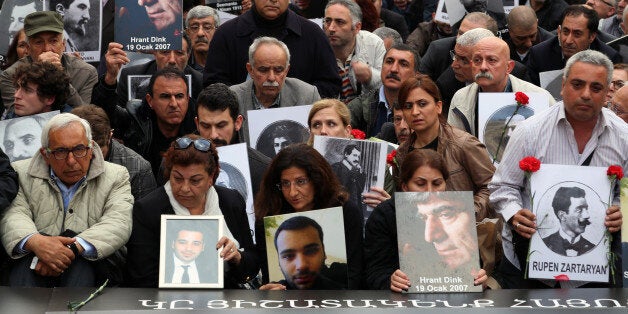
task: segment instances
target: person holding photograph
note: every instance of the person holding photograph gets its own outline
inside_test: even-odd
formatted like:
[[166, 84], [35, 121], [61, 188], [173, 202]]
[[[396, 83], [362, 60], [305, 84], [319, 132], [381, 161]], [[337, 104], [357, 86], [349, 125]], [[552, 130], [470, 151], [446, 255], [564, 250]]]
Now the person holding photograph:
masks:
[[[396, 292], [409, 289], [412, 284], [406, 274], [399, 269], [399, 254], [397, 242], [397, 229], [394, 198], [386, 201], [377, 206], [367, 221], [365, 231], [365, 264], [367, 285], [371, 289], [389, 289]], [[439, 192], [446, 191], [446, 181], [449, 176], [445, 163], [439, 154], [433, 150], [419, 149], [409, 153], [402, 164], [399, 179], [401, 183], [401, 190], [405, 192]], [[454, 222], [443, 224], [440, 219], [425, 219], [425, 241], [433, 243], [436, 250], [444, 263], [448, 265], [450, 269], [457, 269], [469, 261], [472, 254], [471, 250], [478, 248], [468, 244], [469, 234], [459, 230], [460, 225]], [[483, 268], [472, 273], [475, 285], [486, 285], [488, 279], [487, 273]], [[471, 218], [463, 212], [459, 212], [453, 220], [463, 222]], [[438, 247], [447, 247], [448, 251], [439, 250]]]
[[174, 140], [166, 153], [164, 161], [165, 175], [169, 180], [164, 186], [155, 190], [135, 203], [133, 211], [133, 228], [130, 240], [127, 244], [128, 254], [128, 285], [135, 287], [157, 287], [159, 271], [160, 239], [160, 218], [162, 214], [191, 215], [223, 215], [226, 225], [224, 235], [217, 243], [205, 243], [206, 248], [214, 244], [216, 250], [221, 249], [220, 255], [227, 263], [225, 269], [225, 288], [235, 288], [249, 279], [255, 277], [259, 270], [259, 264], [250, 234], [245, 208], [245, 201], [237, 191], [214, 185], [219, 172], [218, 154], [212, 142], [197, 135], [191, 134]]
[[[345, 138], [353, 138], [351, 134], [352, 128], [350, 124], [351, 119], [350, 112], [346, 104], [337, 99], [323, 99], [314, 103], [310, 111], [308, 118], [308, 124], [310, 132], [310, 137], [307, 144], [312, 145], [314, 140], [315, 135]], [[390, 198], [388, 192], [381, 188], [377, 187], [372, 187], [368, 193], [361, 193], [361, 201], [357, 205], [363, 203], [368, 205], [374, 207], [383, 201]]]
[[[331, 167], [321, 154], [309, 145], [303, 143], [289, 146], [280, 151], [271, 163], [262, 181], [260, 191], [256, 197], [254, 205], [256, 217], [256, 243], [262, 263], [263, 283], [269, 282], [266, 256], [266, 245], [263, 218], [269, 216], [342, 206], [343, 210], [344, 225], [348, 266], [348, 289], [361, 289], [363, 280], [362, 225], [363, 218], [360, 209], [354, 204], [348, 201], [348, 194], [332, 171]], [[261, 287], [264, 289], [285, 290], [287, 287], [279, 283], [271, 283]]]

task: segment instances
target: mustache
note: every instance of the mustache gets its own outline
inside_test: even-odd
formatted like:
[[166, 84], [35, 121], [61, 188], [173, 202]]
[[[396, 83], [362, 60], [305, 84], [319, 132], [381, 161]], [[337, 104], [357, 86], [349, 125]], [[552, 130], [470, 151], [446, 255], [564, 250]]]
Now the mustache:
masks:
[[474, 76], [475, 80], [476, 80], [480, 78], [486, 78], [490, 80], [494, 80], [492, 79], [494, 78], [492, 74], [488, 72], [484, 72], [482, 71], [478, 73]]
[[262, 86], [265, 87], [279, 87], [279, 83], [275, 81], [273, 82], [265, 82], [267, 81], [263, 82]]
[[579, 223], [582, 226], [586, 226], [591, 224], [590, 220], [588, 219], [582, 219], [584, 220], [580, 220]]
[[215, 139], [210, 140], [213, 142], [215, 146], [225, 146], [229, 144], [225, 141], [227, 140], [217, 138]]
[[196, 41], [196, 43], [209, 43], [209, 40], [205, 37], [199, 37]]
[[401, 81], [401, 79], [398, 75], [394, 73], [392, 73], [388, 74], [385, 78], [390, 78], [394, 79], [398, 81]]

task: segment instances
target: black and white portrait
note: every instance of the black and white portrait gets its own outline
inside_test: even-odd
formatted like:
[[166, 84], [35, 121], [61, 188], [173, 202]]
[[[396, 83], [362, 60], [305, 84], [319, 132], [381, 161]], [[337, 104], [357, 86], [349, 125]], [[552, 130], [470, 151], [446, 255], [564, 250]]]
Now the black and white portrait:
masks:
[[237, 143], [239, 144], [225, 145], [217, 148], [219, 158], [220, 170], [219, 175], [216, 181], [216, 185], [226, 187], [237, 190], [246, 202], [246, 210], [251, 234], [254, 234], [255, 226], [255, 216], [253, 206], [253, 193], [250, 172], [247, 147], [245, 143]]
[[[512, 133], [518, 124], [528, 118], [534, 115], [534, 109], [527, 107], [520, 107], [515, 115], [516, 105], [508, 105], [497, 110], [489, 117], [484, 127], [483, 134], [484, 142], [491, 157], [496, 157], [496, 161], [499, 162], [500, 160]], [[497, 153], [498, 145], [499, 147], [499, 153]]]
[[203, 287], [223, 287], [223, 264], [219, 257], [219, 252], [215, 249], [215, 245], [218, 241], [222, 232], [222, 216], [186, 216], [162, 215], [159, 286], [166, 287], [198, 288]]
[[125, 51], [164, 50], [180, 50], [182, 45], [181, 39], [183, 35], [182, 0], [141, 0], [137, 1], [129, 0], [116, 0], [115, 37], [115, 41], [123, 45]]
[[88, 62], [95, 61], [99, 61], [100, 56], [102, 0], [44, 0], [44, 6], [47, 10], [59, 13], [63, 17], [64, 28], [65, 52], [79, 52], [84, 60]]
[[217, 185], [237, 190], [245, 201], [248, 197], [247, 185], [247, 181], [241, 171], [234, 166], [227, 162], [220, 161], [220, 172], [218, 177], [216, 180], [216, 185]]
[[306, 142], [309, 137], [309, 129], [304, 125], [292, 120], [279, 120], [271, 123], [265, 128], [261, 132], [255, 146], [256, 149], [266, 155], [272, 158], [282, 149], [291, 144]]
[[2, 138], [2, 148], [12, 162], [33, 157], [38, 152], [41, 147], [41, 135], [43, 127], [51, 117], [59, 113], [59, 110], [51, 112], [23, 117], [16, 118], [0, 121], [0, 138]]
[[561, 92], [562, 88], [562, 84], [563, 70], [546, 71], [539, 73], [540, 86], [548, 91], [556, 101], [562, 100]]
[[349, 193], [349, 200], [356, 204], [362, 209], [365, 221], [373, 210], [362, 202], [362, 193], [369, 191], [372, 186], [383, 187], [385, 168], [385, 157], [387, 150], [387, 145], [383, 142], [377, 142], [320, 136], [315, 136], [313, 147], [319, 151], [329, 163], [343, 186]]
[[24, 25], [24, 18], [29, 14], [34, 12], [43, 10], [43, 4], [42, 0], [5, 0], [2, 4], [0, 12], [0, 55], [6, 57], [10, 45], [14, 37], [20, 29], [22, 29]]

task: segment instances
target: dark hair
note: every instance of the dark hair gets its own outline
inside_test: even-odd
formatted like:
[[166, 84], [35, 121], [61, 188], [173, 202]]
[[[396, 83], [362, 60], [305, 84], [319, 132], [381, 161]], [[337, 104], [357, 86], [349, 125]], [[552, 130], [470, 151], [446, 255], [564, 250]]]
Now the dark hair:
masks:
[[56, 11], [56, 5], [60, 4], [63, 5], [64, 9], [69, 9], [70, 5], [76, 0], [50, 0], [48, 10], [51, 11]]
[[561, 211], [568, 212], [569, 208], [571, 204], [571, 198], [584, 198], [586, 195], [584, 190], [578, 187], [560, 187], [555, 194], [552, 202], [552, 206], [557, 217], [558, 217], [558, 212]]
[[433, 97], [435, 102], [441, 101], [442, 100], [440, 92], [437, 86], [431, 79], [429, 76], [423, 74], [419, 74], [414, 77], [409, 78], [403, 82], [400, 88], [398, 95], [398, 101], [396, 105], [397, 109], [401, 108], [402, 104], [404, 104], [409, 96], [410, 92], [417, 88], [420, 88]]
[[362, 14], [362, 25], [361, 29], [367, 31], [372, 32], [379, 27], [379, 16], [375, 7], [372, 0], [354, 0], [360, 7]]
[[316, 229], [319, 235], [320, 242], [324, 245], [323, 239], [324, 237], [322, 227], [314, 220], [308, 217], [304, 216], [296, 216], [286, 220], [280, 224], [275, 233], [274, 238], [274, 243], [277, 250], [277, 239], [280, 232], [285, 230], [290, 231], [297, 230], [301, 230], [305, 229], [310, 226]]
[[289, 205], [285, 199], [281, 191], [277, 188], [276, 184], [280, 182], [282, 172], [287, 168], [294, 167], [301, 169], [306, 172], [315, 190], [314, 207], [318, 209], [339, 206], [345, 203], [348, 198], [348, 194], [342, 186], [329, 164], [319, 152], [305, 143], [299, 143], [288, 146], [280, 151], [274, 158], [266, 171], [261, 183], [259, 191], [256, 196], [254, 204], [256, 219], [261, 219], [267, 216], [280, 214], [284, 208], [288, 208]]
[[166, 67], [154, 73], [151, 77], [149, 83], [148, 90], [148, 94], [153, 98], [153, 90], [154, 84], [157, 78], [162, 77], [169, 79], [174, 79], [181, 78], [185, 83], [186, 87], [185, 92], [188, 97], [188, 81], [184, 73], [175, 67], [171, 66], [166, 66]]
[[298, 134], [294, 134], [293, 130], [290, 128], [285, 124], [278, 124], [274, 129], [271, 134], [271, 139], [273, 139], [283, 137], [290, 141], [290, 143], [293, 143], [298, 142], [300, 141], [295, 138], [299, 135]]
[[346, 146], [345, 146], [343, 150], [343, 154], [345, 155], [352, 154], [350, 153], [354, 150], [357, 150], [358, 152], [362, 152], [361, 151], [356, 144], [350, 144]]
[[70, 94], [70, 77], [62, 70], [51, 63], [45, 62], [34, 62], [20, 65], [17, 69], [14, 75], [14, 85], [25, 85], [28, 83], [33, 83], [38, 85], [37, 90], [37, 94], [40, 98], [47, 97], [55, 97], [51, 110], [61, 110]]
[[421, 58], [417, 51], [408, 45], [404, 43], [400, 44], [395, 44], [391, 46], [389, 50], [385, 52], [384, 61], [392, 49], [409, 52], [413, 55], [414, 61], [414, 71], [418, 73], [419, 71], [420, 64]]
[[448, 170], [442, 158], [436, 151], [429, 149], [416, 149], [407, 154], [402, 163], [399, 172], [399, 184], [407, 183], [411, 180], [415, 171], [422, 166], [427, 166], [433, 169], [440, 171], [445, 181], [448, 179]]
[[560, 20], [561, 22], [560, 24], [562, 28], [562, 24], [567, 16], [576, 17], [583, 15], [587, 20], [587, 28], [591, 34], [596, 34], [598, 31], [599, 18], [594, 10], [586, 7], [582, 5], [570, 5], [564, 10]]
[[193, 44], [190, 38], [187, 34], [186, 32], [182, 32], [182, 38], [186, 41], [187, 45], [187, 48], [186, 53], [189, 59], [190, 55], [191, 56], [193, 48], [192, 46]]
[[72, 113], [88, 121], [91, 127], [93, 140], [98, 144], [101, 148], [108, 145], [109, 136], [111, 131], [110, 121], [106, 113], [103, 109], [98, 106], [91, 104], [85, 104], [72, 109], [71, 113]]
[[209, 85], [202, 90], [198, 96], [197, 101], [197, 110], [196, 114], [198, 117], [198, 108], [202, 107], [210, 111], [220, 111], [229, 110], [229, 114], [234, 121], [236, 120], [239, 113], [239, 106], [236, 94], [230, 90], [228, 86], [222, 83], [216, 83]]
[[3, 70], [7, 69], [12, 65], [19, 60], [19, 57], [17, 53], [17, 47], [18, 49], [20, 33], [23, 33], [26, 39], [24, 28], [17, 32], [9, 46], [6, 57], [6, 62], [3, 66]]
[[187, 231], [198, 232], [203, 234], [203, 242], [205, 242], [206, 236], [204, 230], [203, 232], [205, 221], [201, 220], [191, 219], [177, 220], [171, 220], [167, 223], [166, 234], [174, 237], [171, 241], [176, 241], [179, 232], [183, 231]]
[[[176, 148], [176, 141], [173, 141], [164, 156], [164, 178], [168, 180], [174, 165], [189, 166], [187, 165], [198, 164], [203, 165], [207, 173], [213, 178], [213, 182], [215, 182], [219, 174], [219, 168], [218, 155], [214, 144], [212, 143], [208, 152], [202, 152], [195, 148], [194, 143], [185, 149]], [[194, 134], [189, 134], [184, 136], [194, 140], [203, 138], [201, 136]], [[207, 140], [211, 142], [208, 138]]]

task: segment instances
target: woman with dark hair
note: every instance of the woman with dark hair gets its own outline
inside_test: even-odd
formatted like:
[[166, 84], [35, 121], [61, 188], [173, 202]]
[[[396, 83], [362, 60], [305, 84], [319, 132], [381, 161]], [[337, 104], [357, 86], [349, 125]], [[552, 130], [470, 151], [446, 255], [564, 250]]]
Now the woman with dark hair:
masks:
[[[263, 283], [268, 283], [268, 273], [266, 257], [266, 248], [263, 218], [269, 216], [342, 206], [348, 265], [348, 289], [359, 289], [362, 285], [362, 235], [363, 219], [361, 211], [351, 202], [347, 202], [348, 194], [341, 185], [327, 161], [314, 149], [306, 144], [302, 143], [288, 146], [279, 152], [268, 168], [263, 179], [254, 204], [256, 219], [256, 243], [262, 261]], [[286, 287], [273, 286], [272, 289], [285, 289]]]
[[205, 243], [209, 249], [222, 249], [220, 255], [226, 263], [224, 288], [236, 288], [250, 278], [255, 277], [259, 270], [259, 263], [250, 234], [245, 208], [245, 201], [237, 191], [214, 185], [219, 172], [218, 154], [211, 141], [194, 134], [190, 134], [173, 142], [166, 153], [164, 161], [165, 177], [169, 179], [164, 186], [155, 190], [141, 199], [136, 201], [133, 210], [133, 227], [131, 236], [126, 246], [128, 251], [127, 266], [129, 287], [157, 287], [159, 270], [161, 215], [223, 215], [225, 224], [223, 228], [225, 235], [216, 243]]
[[23, 28], [18, 31], [18, 32], [13, 38], [9, 46], [7, 53], [7, 59], [5, 64], [4, 64], [2, 69], [5, 70], [15, 63], [15, 62], [28, 54], [28, 44], [26, 40], [26, 36]]
[[354, 0], [360, 6], [362, 13], [362, 24], [361, 29], [371, 32], [380, 27], [380, 18], [376, 8], [372, 0]]
[[[406, 275], [399, 268], [399, 253], [397, 241], [397, 233], [396, 214], [394, 198], [383, 202], [375, 208], [366, 224], [365, 233], [365, 269], [367, 285], [371, 289], [389, 289], [396, 292], [409, 289], [411, 283]], [[444, 161], [438, 153], [432, 150], [424, 149], [418, 149], [408, 153], [401, 166], [399, 177], [401, 191], [408, 192], [441, 192], [446, 190], [446, 182], [449, 177], [449, 173]], [[488, 278], [485, 270], [481, 269], [474, 275], [474, 284], [479, 285], [485, 283]]]

